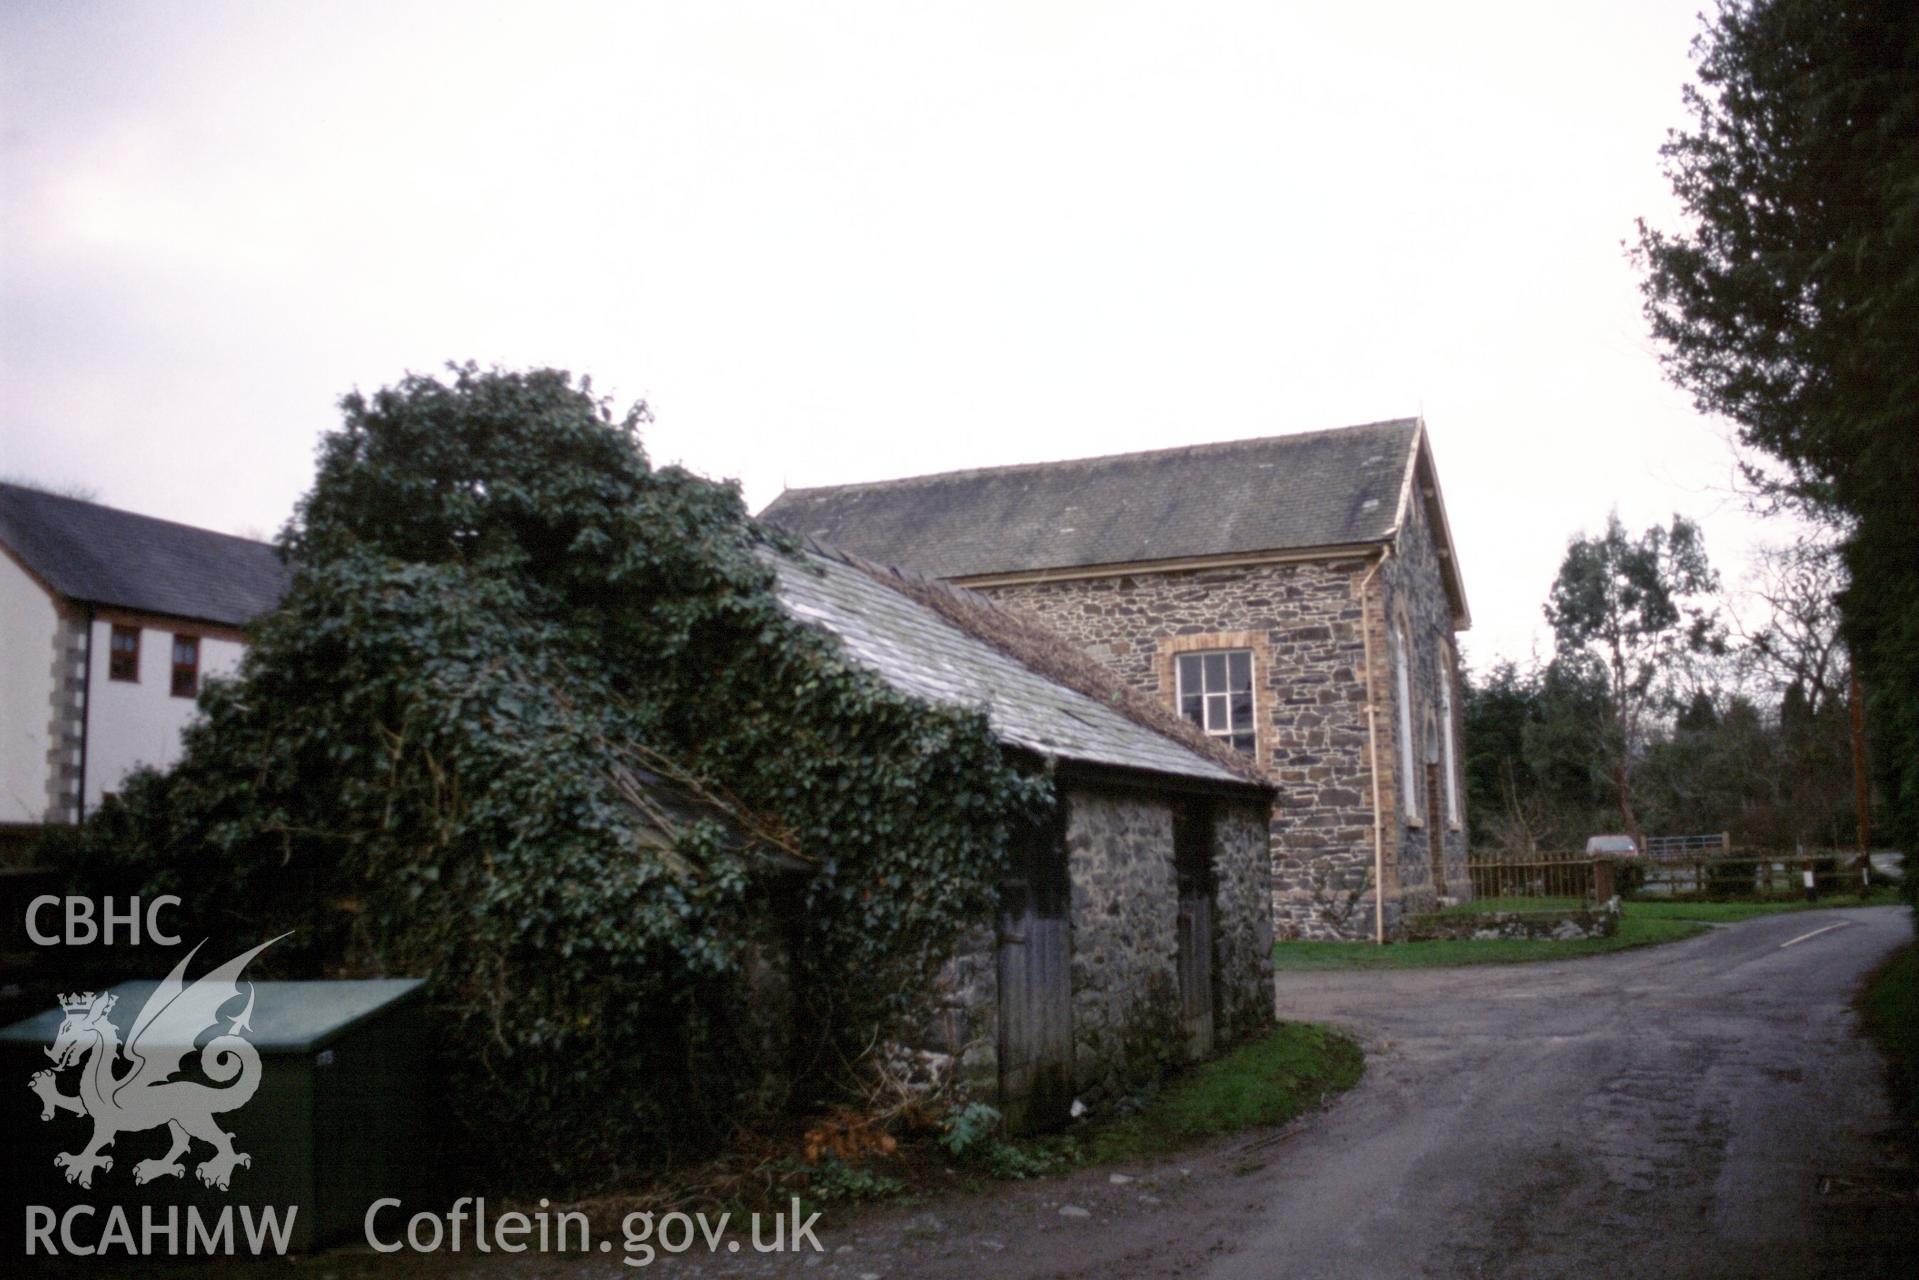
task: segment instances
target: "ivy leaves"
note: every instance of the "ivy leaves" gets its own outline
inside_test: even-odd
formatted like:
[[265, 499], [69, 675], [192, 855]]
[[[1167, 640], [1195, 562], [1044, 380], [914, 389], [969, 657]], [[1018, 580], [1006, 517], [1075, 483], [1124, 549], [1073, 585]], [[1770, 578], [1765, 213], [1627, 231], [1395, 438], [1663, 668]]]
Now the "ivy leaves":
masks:
[[[955, 937], [990, 910], [1010, 825], [1050, 799], [1050, 784], [1011, 767], [979, 713], [921, 703], [893, 689], [781, 609], [760, 551], [779, 542], [748, 519], [737, 489], [649, 464], [638, 440], [644, 405], [619, 415], [562, 371], [484, 371], [469, 365], [342, 401], [343, 425], [323, 442], [315, 483], [279, 539], [294, 576], [282, 608], [259, 622], [237, 679], [211, 687], [175, 770], [142, 778], [90, 826], [85, 842], [125, 881], [168, 884], [209, 924], [257, 931], [266, 919], [299, 927], [307, 969], [428, 975], [466, 1078], [456, 1091], [476, 1132], [505, 1158], [533, 1150], [557, 1171], [608, 1175], [737, 1124], [774, 1096], [747, 973], [792, 920], [798, 996], [813, 1049], [855, 1049], [913, 1016]], [[728, 797], [665, 842], [630, 780], [648, 765], [684, 773], [708, 797]], [[818, 870], [789, 891], [742, 831], [782, 831]]]

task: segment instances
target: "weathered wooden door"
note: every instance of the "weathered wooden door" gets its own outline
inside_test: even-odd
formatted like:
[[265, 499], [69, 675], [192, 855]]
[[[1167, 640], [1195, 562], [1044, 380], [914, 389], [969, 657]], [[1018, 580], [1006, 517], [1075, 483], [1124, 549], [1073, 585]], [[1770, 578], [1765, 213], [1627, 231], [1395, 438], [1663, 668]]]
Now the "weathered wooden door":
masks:
[[1212, 861], [1213, 825], [1210, 809], [1203, 800], [1181, 802], [1174, 812], [1174, 847], [1178, 895], [1177, 964], [1185, 1054], [1189, 1061], [1210, 1055], [1215, 1044], [1214, 907], [1215, 880]]
[[1001, 1110], [1008, 1130], [1015, 1133], [1036, 1131], [1063, 1124], [1069, 1118], [1073, 1088], [1073, 1054], [1068, 877], [1063, 825], [1047, 824], [1016, 836], [1008, 879], [1002, 884], [998, 934], [999, 1044]]
[[1426, 766], [1426, 824], [1428, 836], [1430, 868], [1435, 894], [1441, 898], [1447, 895], [1444, 858], [1444, 830], [1441, 823], [1438, 764], [1430, 762]]

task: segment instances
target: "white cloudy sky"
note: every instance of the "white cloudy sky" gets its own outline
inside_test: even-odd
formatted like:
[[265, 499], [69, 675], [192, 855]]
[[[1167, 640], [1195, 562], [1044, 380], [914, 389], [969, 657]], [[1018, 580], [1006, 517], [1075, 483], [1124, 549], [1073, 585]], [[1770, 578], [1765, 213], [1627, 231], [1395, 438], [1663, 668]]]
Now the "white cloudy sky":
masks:
[[460, 359], [589, 371], [600, 389], [654, 405], [653, 456], [741, 482], [754, 509], [792, 487], [1261, 435], [1423, 413], [1432, 432], [1476, 620], [1468, 655], [1524, 654], [1539, 636], [1539, 605], [1568, 537], [1617, 507], [1631, 524], [1693, 513], [1729, 570], [1755, 541], [1784, 536], [1741, 511], [1725, 432], [1660, 379], [1622, 246], [1636, 215], [1672, 216], [1655, 151], [1680, 110], [1698, 1], [1382, 3], [729, 3], [101, 3], [15, 0], [0, 17], [0, 472], [90, 488], [107, 503], [232, 531], [273, 531], [291, 509], [340, 393]]

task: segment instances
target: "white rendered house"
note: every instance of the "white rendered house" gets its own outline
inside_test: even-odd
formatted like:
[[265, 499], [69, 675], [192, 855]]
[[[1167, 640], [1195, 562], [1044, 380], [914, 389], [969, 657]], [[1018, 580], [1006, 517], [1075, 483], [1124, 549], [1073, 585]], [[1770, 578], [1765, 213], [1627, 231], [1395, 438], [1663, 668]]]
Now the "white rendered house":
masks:
[[204, 679], [233, 670], [244, 648], [243, 626], [278, 603], [287, 573], [270, 545], [0, 482], [0, 837], [15, 840], [47, 823], [74, 823], [89, 813], [138, 765], [166, 766], [175, 760]]

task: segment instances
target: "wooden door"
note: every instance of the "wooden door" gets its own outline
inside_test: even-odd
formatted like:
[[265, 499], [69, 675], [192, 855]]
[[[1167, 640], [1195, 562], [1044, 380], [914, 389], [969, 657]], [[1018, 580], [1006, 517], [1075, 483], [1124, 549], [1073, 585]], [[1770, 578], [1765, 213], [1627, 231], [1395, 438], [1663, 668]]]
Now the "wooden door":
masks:
[[1212, 860], [1213, 826], [1210, 811], [1204, 801], [1187, 801], [1175, 808], [1174, 845], [1178, 895], [1177, 962], [1185, 1056], [1190, 1061], [1210, 1056], [1215, 1044], [1214, 918], [1215, 879]]
[[1447, 895], [1444, 858], [1444, 830], [1441, 819], [1438, 764], [1429, 762], [1426, 766], [1426, 819], [1432, 880], [1436, 896], [1443, 897]]
[[1001, 1110], [1008, 1130], [1016, 1134], [1061, 1126], [1070, 1116], [1073, 1088], [1073, 1056], [1068, 879], [1063, 824], [1049, 824], [1016, 836], [1008, 879], [1002, 884], [998, 928], [999, 1048]]

